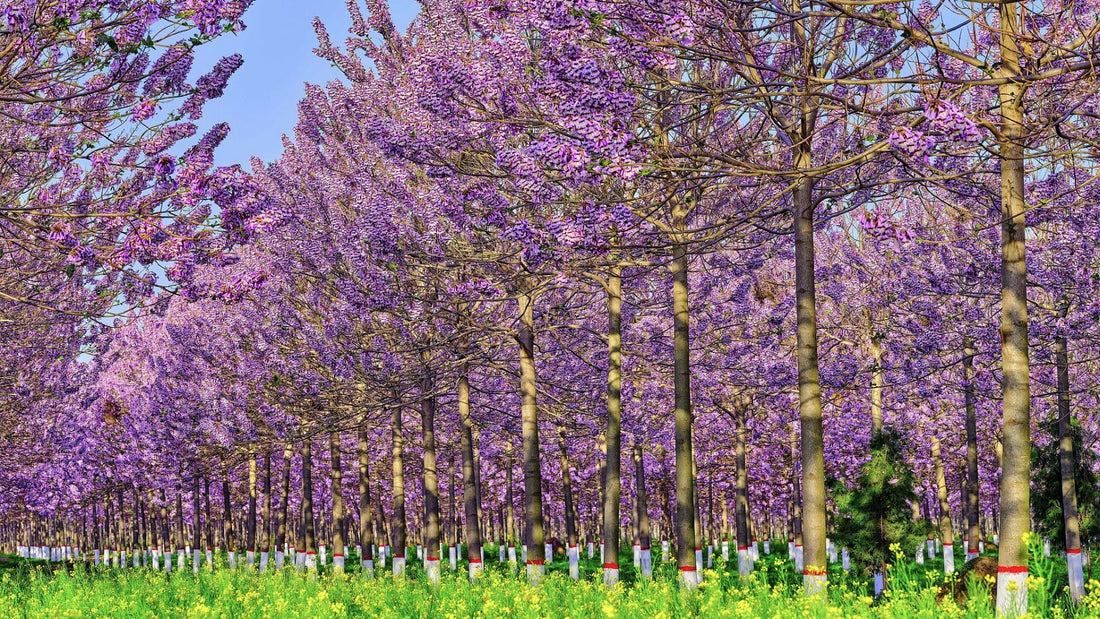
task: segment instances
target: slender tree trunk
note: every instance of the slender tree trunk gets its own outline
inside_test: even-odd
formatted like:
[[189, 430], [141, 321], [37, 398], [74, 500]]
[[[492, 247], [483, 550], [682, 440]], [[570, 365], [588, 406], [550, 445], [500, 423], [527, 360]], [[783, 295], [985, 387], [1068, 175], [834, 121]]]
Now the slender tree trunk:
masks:
[[[803, 559], [804, 586], [807, 596], [824, 590], [827, 585], [826, 566], [826, 532], [822, 411], [819, 380], [815, 277], [814, 269], [815, 257], [813, 230], [813, 179], [805, 176], [796, 185], [793, 198], [793, 212], [795, 241], [797, 348], [800, 423], [801, 421]], [[809, 145], [805, 140], [799, 145], [797, 166], [802, 170], [811, 167]]]
[[431, 371], [426, 369], [422, 384], [421, 414], [422, 426], [424, 521], [423, 542], [425, 557], [425, 567], [429, 582], [437, 585], [440, 580], [440, 523], [439, 490], [435, 438], [435, 398], [432, 394], [434, 387]]
[[270, 451], [264, 451], [264, 478], [263, 482], [264, 488], [264, 501], [262, 511], [263, 528], [262, 530], [261, 547], [260, 570], [266, 572], [270, 558], [271, 548], [273, 504], [272, 489], [272, 478], [271, 455]]
[[696, 587], [700, 582], [701, 574], [697, 572], [695, 548], [698, 542], [695, 529], [694, 482], [692, 455], [692, 434], [693, 414], [691, 409], [688, 275], [688, 262], [686, 248], [681, 244], [676, 244], [673, 250], [672, 273], [673, 277], [674, 343], [674, 411], [676, 483], [677, 558], [682, 584], [689, 589]]
[[608, 336], [609, 356], [607, 394], [606, 462], [604, 471], [603, 538], [605, 544], [603, 581], [608, 585], [617, 584], [619, 576], [620, 517], [621, 474], [621, 269], [613, 266], [607, 284]]
[[469, 565], [469, 578], [474, 581], [483, 569], [481, 545], [482, 546], [476, 472], [473, 438], [473, 425], [470, 413], [470, 391], [467, 365], [462, 364], [457, 386], [458, 408], [461, 426], [460, 431], [460, 444], [462, 455], [463, 497], [465, 520], [465, 534], [467, 546], [467, 557]]
[[[284, 555], [290, 523], [289, 499], [290, 495], [290, 478], [293, 453], [289, 442], [284, 445], [283, 458], [283, 469], [282, 482], [280, 490], [280, 513], [275, 543], [276, 547], [276, 569], [283, 568]], [[295, 557], [291, 557], [292, 562]]]
[[635, 471], [636, 501], [638, 516], [638, 541], [640, 548], [641, 575], [643, 579], [652, 579], [651, 536], [647, 497], [643, 451], [641, 444], [635, 444], [633, 448], [633, 458]]
[[515, 547], [518, 536], [514, 512], [513, 479], [513, 464], [511, 454], [507, 456], [506, 481], [506, 527], [509, 546], [508, 551], [508, 561], [513, 567], [513, 571], [516, 561], [516, 549]]
[[528, 543], [527, 554], [527, 572], [531, 583], [538, 583], [545, 572], [542, 489], [536, 391], [537, 383], [534, 361], [534, 346], [535, 340], [533, 311], [534, 297], [525, 291], [518, 295], [520, 319], [517, 337], [520, 354], [520, 380], [523, 454], [526, 539]]
[[976, 352], [970, 339], [966, 338], [964, 345], [963, 367], [964, 371], [964, 401], [966, 416], [966, 442], [967, 464], [966, 505], [968, 526], [967, 541], [968, 539], [967, 557], [968, 561], [978, 557], [981, 534], [979, 507], [979, 479], [977, 447], [976, 407], [975, 400], [973, 358]]
[[312, 440], [309, 436], [303, 440], [301, 451], [302, 463], [301, 467], [302, 499], [301, 507], [304, 532], [304, 548], [306, 555], [306, 568], [311, 571], [316, 570], [317, 566], [315, 520], [313, 501], [312, 474]]
[[[1057, 374], [1059, 453], [1061, 484], [1062, 506], [1065, 534], [1065, 545], [1071, 598], [1074, 604], [1079, 603], [1084, 594], [1084, 584], [1079, 516], [1075, 483], [1075, 458], [1072, 427], [1072, 416], [1069, 387], [1068, 343], [1065, 334], [1060, 331], [1055, 337], [1055, 358]], [[1067, 310], [1066, 301], [1061, 300], [1060, 314], [1064, 318]]]
[[570, 468], [566, 445], [565, 432], [559, 429], [560, 466], [562, 477], [563, 499], [565, 512], [564, 517], [567, 551], [567, 559], [569, 563], [570, 576], [574, 579], [579, 579], [579, 557], [578, 540], [575, 509]]
[[881, 432], [883, 421], [882, 401], [884, 380], [883, 366], [883, 353], [879, 334], [871, 332], [871, 351], [873, 363], [872, 373], [871, 402], [872, 433], [876, 435]]
[[248, 474], [248, 487], [249, 497], [247, 519], [245, 527], [246, 533], [246, 565], [251, 569], [255, 564], [255, 557], [257, 525], [257, 465], [254, 447], [249, 449]]
[[391, 531], [393, 550], [393, 574], [395, 578], [404, 578], [405, 557], [407, 541], [403, 464], [403, 441], [402, 410], [401, 406], [395, 406], [392, 417], [392, 478], [393, 500], [393, 520]]
[[932, 439], [932, 456], [936, 481], [937, 497], [940, 511], [938, 521], [939, 532], [943, 545], [944, 573], [949, 574], [954, 573], [954, 551], [953, 547], [954, 533], [951, 522], [946, 482], [940, 440], [933, 434]]
[[746, 434], [745, 411], [740, 406], [737, 411], [736, 419], [735, 457], [736, 479], [736, 501], [735, 518], [737, 534], [738, 571], [743, 576], [747, 576], [752, 569], [751, 558], [749, 551], [749, 537], [748, 483], [746, 455]]
[[345, 514], [343, 496], [343, 480], [339, 432], [330, 433], [331, 480], [332, 494], [332, 528], [333, 550], [333, 565], [334, 573], [343, 575], [345, 567], [344, 549], [346, 542], [344, 538]]
[[361, 553], [360, 557], [363, 576], [373, 577], [374, 564], [373, 547], [374, 543], [373, 524], [373, 512], [370, 493], [370, 474], [369, 433], [365, 419], [359, 427], [358, 459], [359, 491], [359, 520]]
[[1010, 78], [999, 87], [1000, 125], [1001, 201], [1002, 209], [1001, 234], [1002, 266], [1001, 314], [1003, 417], [1002, 441], [1004, 454], [999, 505], [1000, 523], [998, 564], [997, 609], [999, 614], [1019, 614], [1027, 610], [1027, 547], [1024, 536], [1029, 532], [1030, 508], [1029, 484], [1030, 466], [1030, 405], [1025, 225], [1024, 166], [1024, 85], [1017, 79], [1020, 75], [1018, 11], [1024, 9], [1017, 3], [1005, 2], [1000, 5], [1000, 76]]

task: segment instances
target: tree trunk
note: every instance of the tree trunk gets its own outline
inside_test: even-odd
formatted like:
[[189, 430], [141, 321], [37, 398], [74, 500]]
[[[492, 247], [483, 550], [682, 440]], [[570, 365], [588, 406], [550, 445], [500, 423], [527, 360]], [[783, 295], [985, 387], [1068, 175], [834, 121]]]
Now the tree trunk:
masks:
[[[284, 551], [286, 547], [288, 530], [290, 523], [289, 499], [290, 479], [292, 460], [292, 451], [289, 441], [284, 447], [283, 455], [284, 463], [282, 483], [280, 490], [280, 513], [275, 543], [276, 547], [276, 569], [282, 569], [284, 557]], [[292, 562], [295, 557], [291, 557]]]
[[736, 475], [736, 503], [735, 516], [737, 535], [738, 568], [740, 575], [747, 576], [752, 569], [751, 558], [749, 551], [750, 536], [748, 522], [749, 518], [748, 501], [748, 484], [746, 454], [746, 434], [745, 411], [739, 407], [736, 418], [735, 459]]
[[401, 406], [395, 406], [392, 416], [392, 460], [393, 520], [391, 529], [393, 561], [393, 574], [395, 578], [403, 578], [404, 574], [407, 539], [403, 466], [403, 441], [402, 410]]
[[932, 439], [932, 455], [939, 508], [938, 528], [943, 546], [944, 570], [945, 574], [950, 574], [954, 572], [954, 551], [953, 546], [954, 534], [951, 522], [946, 482], [940, 440], [933, 434]]
[[470, 413], [470, 391], [467, 365], [462, 364], [457, 386], [458, 408], [460, 420], [460, 444], [462, 455], [463, 498], [465, 521], [465, 535], [467, 547], [467, 558], [469, 566], [469, 579], [474, 580], [482, 572], [481, 545], [482, 547], [480, 512], [478, 501], [476, 466], [473, 436], [473, 425]]
[[529, 580], [533, 583], [538, 583], [545, 572], [542, 494], [536, 389], [537, 383], [534, 361], [534, 323], [533, 314], [534, 298], [525, 290], [518, 295], [520, 319], [517, 337], [520, 354], [520, 378], [523, 454], [526, 539], [528, 543], [527, 554], [527, 569]]
[[636, 501], [638, 516], [638, 541], [640, 548], [641, 578], [645, 579], [652, 579], [651, 537], [646, 488], [643, 451], [641, 444], [635, 444], [633, 448], [633, 458], [635, 471], [636, 495]]
[[883, 421], [882, 400], [884, 379], [883, 368], [883, 353], [879, 334], [871, 332], [871, 350], [873, 363], [872, 372], [871, 401], [871, 411], [872, 431], [875, 436], [881, 432]]
[[430, 583], [437, 585], [441, 578], [439, 550], [440, 546], [440, 517], [438, 473], [436, 459], [435, 430], [435, 398], [432, 394], [434, 386], [430, 369], [425, 369], [422, 385], [421, 407], [422, 429], [424, 520], [423, 542], [425, 557], [425, 569]]
[[373, 510], [370, 492], [370, 476], [369, 433], [365, 420], [359, 427], [358, 458], [359, 500], [359, 523], [361, 552], [360, 557], [363, 576], [373, 577], [374, 563], [374, 552]]
[[304, 550], [306, 554], [306, 569], [312, 571], [317, 569], [315, 521], [313, 502], [312, 473], [312, 438], [308, 436], [303, 440], [301, 454], [302, 459], [301, 472], [302, 494], [301, 513], [303, 529]]
[[330, 433], [331, 478], [332, 496], [332, 528], [333, 550], [333, 566], [335, 574], [343, 574], [345, 569], [344, 552], [345, 545], [344, 532], [345, 517], [343, 495], [343, 480], [339, 432]]
[[967, 555], [968, 561], [979, 556], [979, 544], [982, 536], [980, 524], [979, 507], [979, 478], [977, 448], [976, 409], [975, 400], [973, 358], [976, 352], [970, 339], [966, 338], [964, 342], [963, 366], [964, 370], [964, 398], [966, 417], [967, 470], [966, 497], [966, 504], [968, 527], [967, 538], [968, 542]]
[[262, 515], [263, 525], [261, 543], [260, 571], [266, 572], [270, 558], [271, 546], [272, 521], [271, 520], [273, 512], [272, 481], [271, 456], [270, 451], [264, 451], [264, 502], [262, 508]]
[[[1065, 545], [1071, 598], [1074, 604], [1078, 603], [1084, 595], [1084, 586], [1079, 516], [1075, 483], [1075, 458], [1072, 429], [1072, 416], [1069, 387], [1068, 343], [1065, 334], [1059, 331], [1055, 337], [1055, 359], [1057, 374], [1059, 452], [1062, 504], [1065, 534]], [[1060, 310], [1061, 318], [1065, 316], [1068, 307], [1062, 299]]]
[[689, 330], [688, 263], [686, 248], [678, 243], [673, 250], [672, 272], [673, 278], [674, 342], [674, 407], [676, 482], [677, 558], [682, 584], [690, 590], [700, 583], [701, 574], [697, 572], [695, 550], [697, 543], [695, 528], [694, 487], [692, 453], [692, 428], [693, 418], [690, 396], [690, 353]]
[[1024, 85], [1019, 81], [1020, 67], [1018, 42], [1019, 28], [1017, 11], [1023, 8], [1015, 2], [1000, 3], [1000, 75], [1010, 80], [999, 86], [1001, 189], [1001, 249], [1002, 253], [1001, 326], [1003, 386], [1003, 463], [999, 505], [1000, 523], [997, 590], [997, 612], [1008, 615], [1020, 614], [1027, 609], [1027, 547], [1024, 536], [1029, 532], [1030, 406], [1025, 226], [1024, 167]]
[[257, 466], [254, 448], [250, 448], [248, 466], [248, 490], [249, 494], [248, 511], [246, 525], [246, 563], [249, 568], [253, 567], [255, 563], [255, 557], [257, 522]]
[[620, 517], [621, 474], [621, 269], [613, 267], [607, 283], [608, 343], [609, 356], [607, 394], [606, 462], [604, 474], [603, 515], [603, 537], [605, 545], [603, 581], [608, 585], [617, 584], [619, 576]]
[[[795, 246], [798, 384], [799, 388], [799, 408], [801, 427], [803, 562], [804, 584], [806, 594], [811, 595], [824, 590], [827, 585], [826, 566], [826, 532], [822, 409], [819, 382], [814, 250], [812, 178], [803, 176], [795, 187], [793, 199], [793, 211]], [[809, 145], [805, 141], [799, 145], [797, 166], [801, 169], [810, 167]]]
[[570, 567], [570, 575], [574, 580], [579, 579], [579, 554], [576, 521], [576, 514], [573, 496], [570, 467], [568, 457], [564, 430], [559, 430], [560, 465], [562, 477], [563, 497], [565, 512], [564, 516], [567, 548], [567, 557]]

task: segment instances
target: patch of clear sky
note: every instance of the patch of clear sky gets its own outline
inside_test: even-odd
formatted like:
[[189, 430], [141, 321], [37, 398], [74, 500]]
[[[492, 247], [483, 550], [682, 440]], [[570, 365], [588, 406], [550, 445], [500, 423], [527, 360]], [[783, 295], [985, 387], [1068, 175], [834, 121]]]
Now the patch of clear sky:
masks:
[[[335, 44], [342, 45], [350, 23], [345, 0], [256, 0], [245, 15], [246, 30], [236, 35], [226, 35], [196, 50], [195, 68], [191, 77], [192, 82], [224, 56], [239, 52], [244, 58], [244, 64], [232, 78], [224, 96], [207, 104], [199, 125], [200, 135], [217, 122], [228, 122], [231, 129], [229, 135], [216, 152], [215, 162], [219, 165], [242, 164], [247, 171], [249, 157], [256, 156], [267, 162], [277, 159], [282, 151], [282, 134], [291, 134], [297, 121], [297, 104], [304, 95], [304, 83], [323, 85], [340, 76], [339, 72], [326, 61], [315, 56], [316, 38], [312, 23], [315, 16], [321, 18]], [[390, 12], [396, 27], [404, 31], [420, 9], [417, 0], [389, 0]]]

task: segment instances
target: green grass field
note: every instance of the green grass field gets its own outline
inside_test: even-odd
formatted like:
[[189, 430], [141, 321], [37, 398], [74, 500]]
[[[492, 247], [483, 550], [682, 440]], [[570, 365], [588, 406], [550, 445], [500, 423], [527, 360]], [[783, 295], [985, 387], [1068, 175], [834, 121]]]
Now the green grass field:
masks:
[[[638, 581], [631, 565], [623, 564], [621, 585], [609, 589], [599, 582], [599, 563], [582, 558], [582, 581], [569, 580], [567, 563], [560, 558], [550, 565], [542, 586], [529, 586], [522, 572], [513, 576], [508, 565], [497, 562], [495, 548], [486, 548], [487, 570], [473, 586], [464, 577], [465, 564], [452, 573], [445, 562], [440, 586], [430, 587], [418, 562], [410, 559], [406, 579], [394, 580], [388, 570], [379, 570], [376, 579], [367, 580], [354, 572], [338, 577], [324, 569], [312, 576], [288, 568], [279, 573], [259, 574], [246, 569], [164, 573], [160, 571], [46, 564], [9, 558], [0, 564], [0, 616], [5, 617], [469, 617], [839, 617], [992, 617], [991, 603], [983, 595], [975, 595], [963, 610], [950, 601], [936, 602], [943, 581], [941, 558], [918, 567], [911, 559], [899, 561], [890, 571], [890, 587], [878, 601], [871, 596], [869, 579], [846, 573], [837, 565], [829, 567], [830, 587], [827, 599], [807, 599], [801, 595], [801, 582], [780, 546], [776, 554], [761, 557], [755, 573], [745, 580], [717, 557], [698, 592], [682, 592], [674, 581], [675, 566], [670, 562], [656, 564], [654, 581]], [[1100, 617], [1100, 581], [1089, 580], [1088, 596], [1078, 609], [1069, 608], [1063, 563], [1059, 558], [1033, 558], [1029, 596], [1031, 617]], [[352, 556], [349, 565], [358, 565]]]

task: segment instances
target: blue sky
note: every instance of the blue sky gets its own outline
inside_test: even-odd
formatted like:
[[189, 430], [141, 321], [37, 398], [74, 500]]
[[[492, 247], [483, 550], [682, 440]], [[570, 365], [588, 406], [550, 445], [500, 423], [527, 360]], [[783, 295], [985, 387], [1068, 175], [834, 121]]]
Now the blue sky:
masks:
[[[344, 0], [256, 0], [245, 16], [246, 30], [238, 35], [226, 35], [198, 49], [192, 82], [224, 56], [239, 52], [244, 58], [244, 64], [233, 77], [223, 97], [206, 105], [200, 127], [201, 132], [216, 122], [229, 122], [231, 132], [216, 153], [216, 164], [242, 163], [246, 168], [249, 157], [255, 155], [266, 161], [276, 159], [282, 151], [281, 136], [293, 129], [297, 115], [297, 103], [303, 94], [305, 82], [324, 84], [339, 76], [334, 68], [313, 54], [316, 39], [312, 26], [313, 17], [318, 16], [324, 21], [334, 42], [342, 45], [350, 22]], [[397, 28], [404, 30], [419, 9], [417, 0], [390, 0], [390, 11]]]

